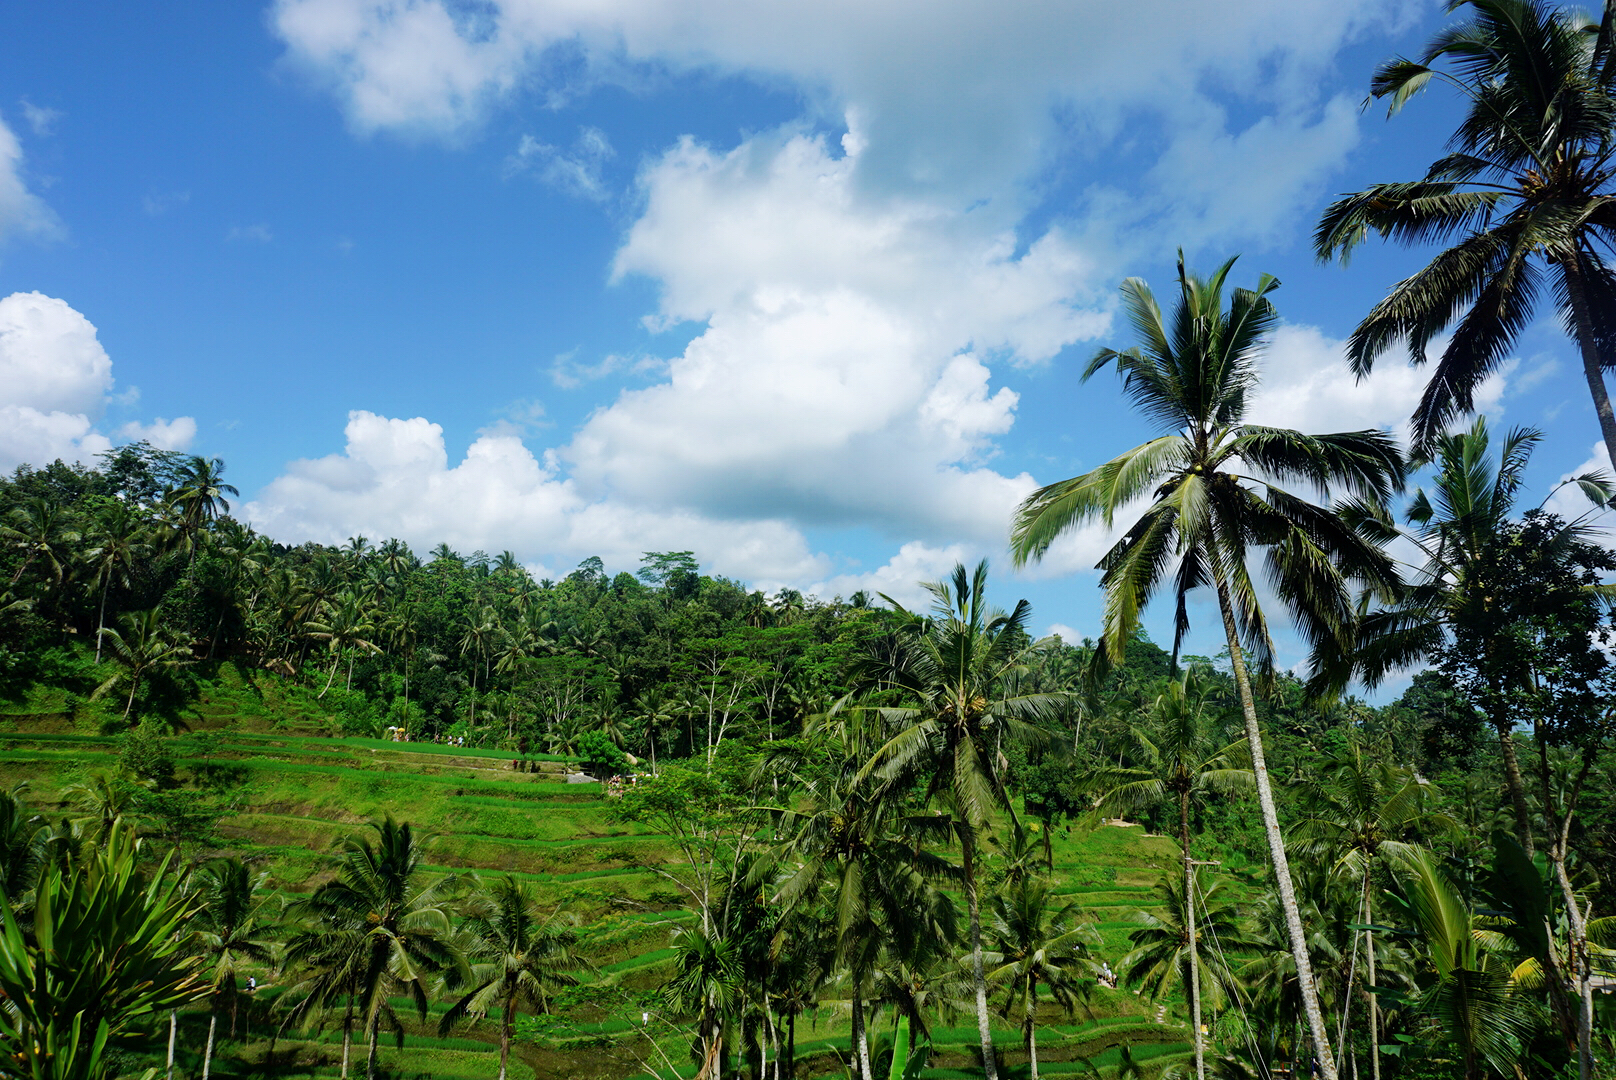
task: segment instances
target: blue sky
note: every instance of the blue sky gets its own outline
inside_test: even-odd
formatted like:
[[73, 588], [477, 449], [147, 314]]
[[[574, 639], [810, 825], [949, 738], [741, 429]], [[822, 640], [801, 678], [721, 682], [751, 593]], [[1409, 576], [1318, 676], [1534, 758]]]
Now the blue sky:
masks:
[[[278, 539], [337, 542], [355, 534], [517, 553], [540, 573], [560, 574], [591, 554], [630, 569], [643, 550], [694, 549], [709, 569], [758, 584], [844, 594], [865, 586], [905, 596], [961, 559], [994, 558], [1002, 598], [1031, 597], [1039, 626], [1093, 630], [1099, 605], [1092, 566], [1107, 538], [1091, 529], [1012, 582], [1003, 546], [1009, 512], [1032, 486], [1087, 469], [1147, 436], [1108, 377], [1081, 386], [1076, 375], [1097, 346], [1131, 344], [1113, 315], [1117, 282], [1134, 274], [1166, 287], [1177, 245], [1202, 267], [1240, 251], [1239, 279], [1274, 272], [1287, 325], [1275, 339], [1258, 419], [1322, 431], [1400, 424], [1422, 383], [1396, 356], [1357, 386], [1340, 365], [1340, 339], [1420, 254], [1372, 246], [1347, 269], [1316, 266], [1306, 248], [1312, 221], [1332, 193], [1417, 174], [1439, 149], [1455, 110], [1438, 92], [1392, 122], [1358, 108], [1375, 62], [1424, 41], [1444, 19], [1438, 4], [1412, 0], [1083, 3], [833, 2], [710, 0], [342, 0], [121, 5], [67, 1], [0, 7], [0, 468], [94, 452], [134, 436], [226, 459], [244, 517]], [[1546, 428], [1534, 475], [1540, 490], [1594, 458], [1596, 429], [1571, 349], [1551, 322], [1532, 330], [1485, 402], [1502, 423]]]

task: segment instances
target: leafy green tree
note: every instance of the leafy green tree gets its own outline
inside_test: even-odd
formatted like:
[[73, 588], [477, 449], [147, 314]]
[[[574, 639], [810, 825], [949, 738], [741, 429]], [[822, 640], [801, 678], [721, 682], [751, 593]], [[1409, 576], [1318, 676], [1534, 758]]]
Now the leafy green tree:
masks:
[[1079, 922], [1076, 902], [1057, 906], [1048, 881], [1029, 876], [991, 897], [988, 926], [990, 982], [1005, 989], [1004, 1015], [1019, 1012], [1024, 1044], [1028, 1057], [1031, 1080], [1039, 1080], [1036, 1034], [1036, 1015], [1040, 985], [1048, 991], [1051, 998], [1070, 1015], [1079, 997], [1084, 995], [1094, 968], [1089, 949], [1100, 941], [1093, 928]]
[[14, 912], [23, 918], [31, 910], [36, 885], [40, 874], [48, 862], [50, 831], [43, 817], [31, 810], [23, 796], [27, 782], [19, 782], [7, 790], [0, 790], [0, 895], [9, 901]]
[[1456, 416], [1473, 410], [1474, 389], [1508, 356], [1520, 333], [1531, 324], [1546, 283], [1581, 353], [1584, 373], [1608, 453], [1616, 466], [1616, 420], [1602, 374], [1616, 362], [1616, 275], [1600, 253], [1616, 236], [1611, 150], [1616, 132], [1616, 4], [1606, 1], [1599, 20], [1539, 0], [1455, 0], [1449, 10], [1469, 9], [1469, 18], [1438, 33], [1416, 59], [1394, 58], [1375, 71], [1370, 92], [1395, 114], [1431, 84], [1445, 84], [1465, 102], [1463, 116], [1449, 143], [1452, 151], [1431, 164], [1422, 180], [1375, 185], [1330, 205], [1313, 238], [1320, 259], [1345, 258], [1372, 232], [1411, 246], [1449, 244], [1427, 266], [1395, 286], [1351, 334], [1347, 358], [1360, 377], [1382, 352], [1406, 340], [1412, 362], [1423, 365], [1429, 345], [1457, 320], [1414, 416], [1416, 442], [1432, 443]]
[[725, 1046], [723, 1018], [739, 1004], [744, 992], [741, 954], [735, 942], [716, 928], [695, 926], [679, 928], [675, 973], [663, 987], [662, 994], [667, 1005], [678, 1012], [696, 1017], [699, 1066], [695, 1080], [707, 1080], [722, 1074]]
[[374, 825], [376, 843], [363, 838], [349, 839], [335, 880], [326, 883], [297, 906], [316, 926], [288, 943], [288, 959], [325, 965], [334, 975], [329, 985], [356, 993], [367, 1039], [367, 1078], [376, 1077], [379, 1029], [384, 1020], [398, 1028], [387, 998], [395, 991], [409, 994], [423, 1020], [428, 1010], [427, 977], [459, 962], [450, 942], [451, 922], [444, 900], [453, 878], [424, 881], [419, 845], [409, 824], [396, 822], [389, 816]]
[[1225, 312], [1222, 297], [1232, 258], [1205, 281], [1187, 272], [1179, 257], [1179, 301], [1169, 321], [1145, 281], [1130, 278], [1123, 286], [1124, 306], [1142, 345], [1125, 351], [1103, 348], [1087, 366], [1085, 378], [1114, 363], [1137, 409], [1169, 431], [1086, 474], [1043, 487], [1031, 494], [1016, 513], [1011, 549], [1018, 563], [1041, 558], [1058, 535], [1096, 519], [1110, 527], [1118, 514], [1144, 498], [1150, 504], [1100, 562], [1105, 600], [1104, 634], [1095, 655], [1102, 664], [1121, 661], [1147, 602], [1169, 579], [1176, 600], [1175, 655], [1189, 624], [1187, 594], [1204, 586], [1214, 589], [1245, 723], [1264, 829], [1302, 988], [1308, 1023], [1325, 1080], [1338, 1078], [1318, 999], [1270, 783], [1247, 655], [1265, 671], [1273, 649], [1249, 561], [1261, 550], [1271, 586], [1309, 641], [1343, 645], [1351, 638], [1354, 585], [1388, 597], [1401, 585], [1389, 557], [1330, 510], [1280, 486], [1296, 482], [1316, 491], [1345, 489], [1367, 504], [1378, 504], [1403, 480], [1404, 464], [1394, 442], [1385, 433], [1366, 431], [1316, 435], [1243, 423], [1264, 340], [1279, 318], [1267, 295], [1279, 284], [1265, 275], [1255, 290], [1236, 289]]
[[80, 540], [80, 534], [72, 528], [68, 515], [61, 505], [41, 497], [36, 497], [12, 509], [8, 515], [8, 523], [0, 525], [0, 538], [4, 538], [10, 546], [24, 552], [24, 558], [9, 583], [14, 586], [37, 560], [43, 565], [52, 581], [59, 584], [64, 580], [70, 548]]
[[978, 857], [979, 838], [992, 813], [1011, 810], [1001, 759], [1001, 747], [1044, 741], [1039, 724], [1050, 720], [1064, 695], [1044, 693], [1005, 695], [1006, 676], [1026, 660], [1032, 648], [1026, 627], [1031, 608], [1024, 599], [1008, 614], [991, 607], [987, 599], [987, 562], [970, 571], [958, 564], [949, 580], [925, 585], [934, 599], [932, 617], [914, 614], [887, 598], [902, 621], [890, 648], [865, 658], [858, 675], [862, 684], [894, 693], [904, 704], [881, 706], [876, 712], [896, 733], [872, 754], [863, 774], [880, 778], [897, 790], [915, 782], [950, 814], [962, 849], [963, 884], [966, 894], [972, 988], [986, 1076], [997, 1080], [983, 956]]
[[506, 875], [489, 883], [471, 897], [460, 932], [464, 942], [463, 953], [470, 965], [469, 991], [453, 1002], [440, 1021], [439, 1034], [446, 1034], [466, 1017], [484, 1017], [497, 1008], [499, 1012], [500, 1054], [499, 1080], [505, 1080], [515, 1014], [520, 1005], [548, 1013], [550, 997], [559, 989], [578, 985], [577, 973], [586, 965], [576, 952], [577, 932], [540, 912], [532, 887]]
[[262, 891], [268, 876], [264, 871], [256, 874], [238, 858], [220, 858], [200, 866], [192, 883], [200, 900], [198, 939], [211, 971], [211, 987], [208, 1036], [203, 1059], [203, 1080], [210, 1076], [220, 1005], [228, 1000], [231, 1014], [231, 1038], [235, 1037], [241, 967], [245, 964], [269, 964], [273, 959], [271, 937], [274, 927], [267, 908], [274, 902]]

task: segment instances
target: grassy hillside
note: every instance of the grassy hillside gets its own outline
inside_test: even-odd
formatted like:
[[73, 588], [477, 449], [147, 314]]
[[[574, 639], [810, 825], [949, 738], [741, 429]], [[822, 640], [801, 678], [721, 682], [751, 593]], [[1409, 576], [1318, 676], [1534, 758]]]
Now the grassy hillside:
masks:
[[[661, 1016], [656, 989], [668, 974], [672, 929], [691, 918], [675, 889], [647, 868], [675, 860], [667, 839], [631, 823], [615, 822], [600, 784], [566, 783], [567, 760], [438, 745], [336, 737], [337, 723], [313, 693], [262, 675], [250, 682], [225, 664], [183, 715], [190, 729], [168, 740], [182, 791], [192, 793], [203, 817], [220, 810], [210, 838], [185, 844], [189, 857], [236, 852], [270, 872], [272, 887], [285, 896], [308, 892], [330, 876], [340, 842], [385, 813], [409, 821], [427, 834], [426, 851], [434, 871], [514, 873], [536, 884], [544, 900], [577, 918], [584, 951], [601, 975], [592, 986], [563, 996], [556, 1015], [523, 1021], [513, 1055], [515, 1076], [622, 1078], [689, 1061], [689, 1031]], [[121, 740], [109, 728], [106, 706], [60, 690], [35, 690], [0, 706], [0, 767], [8, 785], [27, 780], [29, 801], [56, 816], [80, 813], [71, 787], [120, 764]], [[1113, 968], [1126, 950], [1135, 912], [1152, 904], [1151, 888], [1176, 857], [1176, 844], [1133, 827], [1058, 830], [1053, 839], [1056, 887], [1094, 922]], [[1124, 1046], [1148, 1074], [1186, 1054], [1188, 1031], [1177, 1014], [1125, 992], [1100, 988], [1074, 1017], [1047, 1009], [1040, 1032], [1041, 1055], [1050, 1074], [1116, 1070]], [[407, 1026], [402, 1049], [387, 1041], [381, 1059], [391, 1075], [483, 1080], [497, 1073], [492, 1025], [466, 1025], [449, 1038], [435, 1037], [442, 1001], [424, 1026], [402, 999], [395, 1003]], [[259, 991], [236, 1019], [236, 1037], [224, 1041], [214, 1072], [222, 1076], [259, 1074], [271, 1049], [272, 1004], [279, 990], [273, 972], [261, 970]], [[799, 1077], [841, 1076], [848, 1043], [847, 1018], [831, 1002], [798, 1023]], [[335, 1077], [341, 1036], [329, 1031], [295, 1033], [274, 1043], [279, 1075]], [[934, 1031], [930, 1080], [969, 1076], [976, 1036], [968, 1015]], [[183, 1017], [181, 1069], [198, 1072], [206, 1015]], [[1021, 1061], [1019, 1033], [1008, 1023], [1000, 1034], [1010, 1064]]]

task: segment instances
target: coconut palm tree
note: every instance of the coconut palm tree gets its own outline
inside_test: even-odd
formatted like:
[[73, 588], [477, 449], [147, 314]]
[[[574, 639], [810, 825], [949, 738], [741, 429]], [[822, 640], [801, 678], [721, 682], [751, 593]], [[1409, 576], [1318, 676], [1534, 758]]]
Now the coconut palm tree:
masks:
[[[1205, 999], [1218, 1008], [1237, 982], [1226, 961], [1229, 952], [1251, 949], [1259, 944], [1246, 929], [1223, 878], [1210, 878], [1199, 865], [1193, 867], [1188, 889], [1178, 874], [1165, 874], [1154, 888], [1155, 904], [1133, 916], [1142, 927], [1129, 933], [1134, 949], [1119, 962], [1119, 974], [1124, 985], [1140, 987], [1154, 1001], [1160, 1001], [1179, 986], [1199, 982]], [[1187, 915], [1189, 895], [1197, 897], [1198, 923], [1202, 937], [1214, 939], [1216, 946], [1209, 955], [1205, 949], [1190, 953]]]
[[355, 837], [348, 841], [337, 875], [296, 906], [315, 926], [288, 944], [288, 960], [323, 964], [332, 974], [326, 997], [332, 1000], [341, 992], [356, 993], [367, 1040], [367, 1078], [374, 1080], [377, 1068], [378, 1035], [383, 1020], [398, 1027], [387, 998], [395, 991], [410, 994], [423, 1020], [428, 1010], [427, 977], [458, 962], [449, 940], [450, 917], [443, 901], [454, 882], [452, 876], [424, 882], [420, 847], [409, 824], [396, 822], [389, 816], [373, 826], [377, 842]]
[[48, 861], [50, 830], [43, 816], [32, 812], [23, 796], [27, 782], [19, 782], [7, 790], [0, 790], [0, 896], [6, 899], [14, 911], [25, 914], [31, 910], [34, 891], [39, 876]]
[[467, 1017], [484, 1017], [497, 1008], [500, 1015], [500, 1057], [499, 1080], [505, 1080], [515, 1013], [522, 1004], [540, 1012], [548, 1012], [550, 996], [558, 989], [578, 985], [576, 973], [586, 965], [575, 952], [576, 933], [553, 916], [540, 913], [532, 887], [507, 876], [496, 879], [471, 897], [461, 929], [464, 956], [470, 963], [470, 989], [450, 1006], [438, 1025], [441, 1036]]
[[1345, 644], [1350, 636], [1356, 586], [1389, 597], [1400, 585], [1391, 560], [1333, 512], [1280, 485], [1298, 483], [1324, 496], [1342, 488], [1364, 503], [1379, 503], [1401, 482], [1405, 466], [1393, 439], [1371, 431], [1318, 435], [1243, 423], [1265, 338], [1279, 318], [1267, 296], [1279, 283], [1265, 275], [1254, 290], [1235, 289], [1226, 312], [1222, 297], [1232, 258], [1205, 280], [1188, 273], [1179, 255], [1179, 301], [1169, 321], [1145, 281], [1130, 278], [1122, 287], [1124, 306], [1142, 345], [1123, 351], [1103, 348], [1088, 365], [1084, 378], [1115, 364], [1136, 407], [1168, 432], [1083, 475], [1032, 492], [1016, 513], [1011, 550], [1018, 564], [1041, 558], [1060, 534], [1096, 519], [1111, 527], [1120, 512], [1140, 514], [1100, 562], [1105, 600], [1104, 632], [1094, 655], [1099, 665], [1120, 661], [1149, 600], [1169, 579], [1176, 601], [1174, 656], [1189, 626], [1187, 596], [1200, 587], [1212, 587], [1216, 595], [1246, 730], [1266, 838], [1300, 976], [1309, 1025], [1325, 1080], [1336, 1080], [1336, 1070], [1315, 988], [1265, 760], [1248, 654], [1260, 670], [1268, 668], [1273, 648], [1250, 560], [1263, 552], [1269, 584], [1309, 641]]
[[374, 606], [361, 595], [351, 590], [345, 590], [323, 606], [320, 619], [306, 622], [304, 629], [308, 637], [327, 642], [333, 657], [327, 683], [318, 696], [322, 698], [334, 681], [335, 673], [345, 656], [349, 659], [345, 688], [351, 689], [353, 655], [357, 650], [378, 653], [382, 650], [370, 639], [379, 635], [374, 616]]
[[177, 546], [188, 553], [190, 559], [194, 562], [199, 537], [209, 524], [230, 511], [230, 505], [225, 495], [239, 495], [238, 489], [222, 481], [225, 465], [221, 459], [191, 456], [179, 468], [176, 487], [167, 494], [167, 506], [174, 515], [174, 535]]
[[1094, 972], [1088, 949], [1100, 940], [1092, 927], [1078, 921], [1077, 904], [1056, 905], [1048, 880], [1028, 876], [991, 897], [988, 926], [990, 982], [1005, 989], [1004, 1015], [1020, 1012], [1023, 1037], [1029, 1063], [1031, 1080], [1039, 1077], [1035, 1025], [1039, 987], [1045, 987], [1054, 1001], [1070, 1014], [1086, 989], [1085, 978]]
[[[781, 874], [775, 897], [783, 906], [785, 917], [824, 904], [835, 964], [846, 973], [851, 1007], [853, 1053], [857, 1080], [873, 1080], [866, 1020], [867, 999], [883, 949], [912, 956], [918, 937], [947, 940], [953, 938], [952, 907], [947, 906], [939, 924], [928, 883], [957, 876], [952, 864], [921, 847], [926, 840], [949, 840], [954, 831], [951, 821], [938, 814], [914, 814], [893, 791], [872, 781], [862, 772], [878, 736], [869, 712], [844, 711], [829, 728], [838, 762], [823, 775], [800, 775], [802, 797], [796, 805], [774, 812], [780, 828], [790, 836], [780, 853], [794, 862]], [[757, 873], [771, 869], [763, 862]]]
[[1247, 739], [1221, 746], [1213, 739], [1209, 715], [1215, 708], [1211, 700], [1215, 687], [1204, 668], [1190, 668], [1169, 684], [1151, 707], [1153, 726], [1135, 728], [1133, 735], [1139, 747], [1141, 765], [1100, 772], [1095, 778], [1105, 789], [1097, 809], [1104, 814], [1123, 812], [1170, 801], [1176, 803], [1183, 873], [1192, 1033], [1197, 1080], [1205, 1080], [1205, 1041], [1202, 1032], [1198, 948], [1192, 881], [1194, 862], [1191, 846], [1190, 821], [1191, 805], [1210, 796], [1251, 789], [1255, 779], [1247, 767]]
[[1452, 152], [1434, 161], [1421, 180], [1380, 184], [1341, 198], [1327, 209], [1314, 234], [1320, 259], [1346, 258], [1372, 232], [1411, 246], [1448, 243], [1425, 267], [1393, 287], [1352, 334], [1346, 351], [1356, 373], [1366, 374], [1382, 352], [1405, 341], [1414, 364], [1426, 362], [1428, 346], [1457, 321], [1413, 417], [1417, 445], [1434, 441], [1457, 415], [1472, 411], [1474, 390], [1508, 356], [1520, 333], [1532, 322], [1546, 285], [1581, 354], [1583, 369], [1608, 453], [1616, 466], [1616, 421], [1602, 372], [1616, 364], [1616, 277], [1602, 255], [1616, 236], [1616, 3], [1606, 0], [1599, 21], [1539, 0], [1454, 0], [1448, 10], [1469, 9], [1469, 19], [1440, 31], [1416, 59], [1394, 58], [1375, 71], [1370, 92], [1395, 114], [1433, 83], [1457, 92], [1465, 112], [1449, 143]]
[[79, 541], [79, 533], [70, 527], [67, 515], [62, 507], [43, 497], [35, 497], [11, 509], [6, 524], [0, 524], [0, 535], [9, 545], [24, 551], [24, 559], [9, 583], [14, 586], [34, 562], [41, 561], [54, 582], [59, 583], [63, 580], [67, 563], [67, 548]]
[[272, 899], [262, 891], [268, 872], [253, 873], [245, 863], [235, 858], [219, 858], [201, 866], [192, 881], [201, 902], [198, 939], [212, 969], [208, 1035], [203, 1060], [203, 1080], [210, 1077], [220, 1003], [228, 997], [231, 1013], [231, 1038], [235, 1036], [237, 1011], [239, 1003], [238, 980], [243, 964], [268, 964], [273, 958], [270, 941], [273, 928], [268, 912]]
[[95, 579], [101, 585], [95, 659], [100, 662], [106, 618], [107, 597], [113, 582], [120, 581], [127, 585], [132, 568], [140, 563], [150, 552], [146, 526], [140, 515], [129, 504], [119, 500], [113, 500], [96, 517], [88, 539], [93, 545], [86, 553], [86, 558], [94, 569]]
[[[1366, 954], [1366, 987], [1376, 986], [1377, 974], [1373, 928], [1375, 916], [1372, 874], [1377, 863], [1390, 858], [1408, 858], [1417, 852], [1421, 837], [1455, 827], [1452, 821], [1428, 806], [1429, 784], [1411, 769], [1389, 761], [1390, 748], [1372, 758], [1356, 743], [1329, 766], [1325, 773], [1303, 788], [1308, 814], [1291, 829], [1291, 847], [1299, 852], [1329, 859], [1333, 871], [1358, 882], [1359, 914]], [[1373, 992], [1366, 991], [1372, 1080], [1380, 1080], [1379, 1005]], [[1352, 988], [1348, 986], [1341, 1027], [1347, 1028]]]
[[697, 1017], [697, 1037], [700, 1043], [701, 1061], [695, 1080], [708, 1080], [721, 1074], [723, 1068], [725, 1018], [743, 1000], [745, 987], [741, 950], [719, 927], [698, 925], [677, 928], [675, 972], [662, 989], [664, 1001], [672, 1010]]
[[988, 566], [984, 559], [972, 572], [958, 564], [949, 580], [925, 585], [934, 599], [931, 618], [915, 614], [883, 595], [902, 621], [892, 647], [871, 654], [857, 672], [862, 685], [896, 694], [905, 704], [879, 707], [875, 712], [897, 732], [872, 754], [861, 775], [878, 777], [895, 790], [914, 783], [950, 814], [961, 847], [963, 884], [967, 903], [972, 989], [987, 1080], [997, 1080], [983, 955], [978, 862], [979, 835], [994, 812], [1012, 813], [1000, 763], [1004, 746], [1044, 742], [1045, 732], [1036, 725], [1052, 720], [1066, 695], [1058, 693], [1006, 694], [1006, 677], [1023, 664], [1034, 647], [1026, 630], [1031, 608], [1024, 599], [1008, 614], [991, 607], [986, 596]]
[[138, 690], [143, 679], [153, 672], [174, 668], [189, 662], [191, 650], [173, 637], [162, 623], [156, 608], [147, 611], [131, 612], [120, 616], [121, 629], [102, 628], [101, 635], [111, 646], [112, 657], [120, 666], [97, 687], [91, 697], [99, 698], [127, 683], [129, 692], [123, 717], [129, 723]]

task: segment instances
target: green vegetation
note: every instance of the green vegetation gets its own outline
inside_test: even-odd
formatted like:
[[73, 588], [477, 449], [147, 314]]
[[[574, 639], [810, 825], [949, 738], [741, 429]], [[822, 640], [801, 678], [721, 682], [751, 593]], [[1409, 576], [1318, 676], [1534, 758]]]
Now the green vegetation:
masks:
[[[1616, 283], [1592, 245], [1609, 240], [1608, 163], [1616, 122], [1616, 0], [1596, 25], [1529, 0], [1473, 0], [1474, 20], [1375, 77], [1395, 108], [1440, 79], [1468, 95], [1456, 149], [1420, 183], [1380, 186], [1331, 206], [1317, 235], [1320, 255], [1344, 255], [1373, 229], [1393, 238], [1457, 241], [1371, 313], [1352, 342], [1360, 370], [1394, 339], [1422, 349], [1458, 316], [1407, 452], [1383, 431], [1310, 434], [1247, 423], [1278, 282], [1231, 289], [1232, 259], [1203, 279], [1182, 264], [1170, 312], [1135, 278], [1122, 291], [1138, 344], [1097, 354], [1160, 435], [1087, 473], [1034, 491], [1010, 525], [1013, 557], [1036, 561], [1074, 527], [1125, 526], [1100, 565], [1106, 613], [1093, 641], [1032, 640], [1027, 605], [993, 607], [986, 562], [925, 586], [933, 606], [914, 612], [886, 597], [769, 596], [704, 572], [691, 552], [647, 552], [635, 574], [588, 559], [562, 581], [536, 580], [514, 558], [354, 538], [341, 546], [274, 544], [231, 517], [223, 463], [131, 445], [106, 453], [94, 470], [56, 462], [0, 482], [0, 949], [0, 1080], [248, 1076], [757, 1080], [1215, 1076], [1225, 1080], [1552, 1080], [1610, 1074], [1616, 923], [1615, 773], [1615, 559], [1590, 524], [1526, 507], [1520, 489], [1537, 434], [1450, 426], [1524, 324], [1545, 261], [1584, 353], [1601, 418]], [[1226, 650], [1216, 658], [1179, 656], [1198, 592], [1214, 596]], [[1272, 620], [1285, 615], [1311, 648], [1305, 679], [1275, 668]], [[1141, 613], [1164, 590], [1176, 604], [1170, 651], [1143, 634]], [[1420, 664], [1407, 693], [1381, 708], [1344, 695]], [[1591, 474], [1568, 480], [1602, 510], [1613, 484]]]

